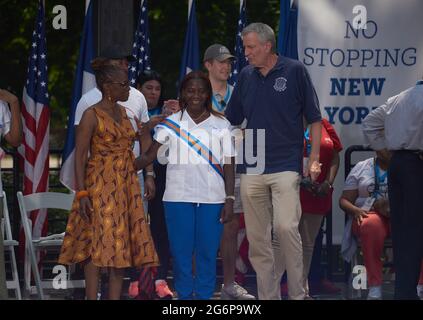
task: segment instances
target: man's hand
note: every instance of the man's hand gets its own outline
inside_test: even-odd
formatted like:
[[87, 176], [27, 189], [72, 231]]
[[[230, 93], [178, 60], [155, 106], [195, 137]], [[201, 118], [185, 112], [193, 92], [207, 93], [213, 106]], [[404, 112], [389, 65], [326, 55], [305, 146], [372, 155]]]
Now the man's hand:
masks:
[[144, 195], [145, 199], [149, 201], [153, 199], [155, 196], [156, 189], [154, 179], [152, 176], [146, 176], [144, 182]]
[[304, 175], [305, 177], [310, 176], [312, 182], [316, 181], [321, 172], [321, 165], [323, 165], [316, 160], [312, 160], [311, 157], [308, 163], [308, 166], [304, 168]]
[[168, 116], [179, 111], [180, 111], [180, 109], [179, 100], [174, 99], [171, 99], [164, 101], [162, 111], [165, 116]]

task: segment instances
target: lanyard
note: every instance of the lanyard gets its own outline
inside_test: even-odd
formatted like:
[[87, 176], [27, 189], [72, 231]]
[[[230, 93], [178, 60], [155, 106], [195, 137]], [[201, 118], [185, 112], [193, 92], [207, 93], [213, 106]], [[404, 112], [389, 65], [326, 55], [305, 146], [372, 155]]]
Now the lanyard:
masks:
[[218, 111], [223, 111], [223, 110], [226, 106], [229, 101], [230, 97], [230, 89], [228, 84], [225, 96], [223, 100], [218, 102], [215, 96], [216, 95], [212, 95], [212, 102]]
[[382, 196], [380, 192], [379, 191], [379, 187], [382, 182], [384, 182], [387, 176], [387, 172], [383, 173], [385, 174], [380, 175], [380, 168], [376, 161], [376, 158], [374, 158], [374, 166], [375, 178], [374, 197], [376, 198], [377, 194], [378, 195]]

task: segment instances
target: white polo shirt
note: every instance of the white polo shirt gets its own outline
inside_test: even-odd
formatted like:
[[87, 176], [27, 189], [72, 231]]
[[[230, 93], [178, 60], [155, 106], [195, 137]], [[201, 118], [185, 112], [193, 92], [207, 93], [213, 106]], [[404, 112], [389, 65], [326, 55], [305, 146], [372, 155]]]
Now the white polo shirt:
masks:
[[[200, 155], [198, 151], [188, 145], [185, 139], [181, 138], [171, 129], [166, 124], [160, 123], [156, 128], [154, 139], [163, 145], [159, 153], [165, 152], [167, 161], [166, 189], [162, 201], [179, 202], [206, 203], [210, 204], [217, 203], [224, 203], [226, 197], [224, 180], [218, 172], [212, 166], [204, 155]], [[166, 120], [181, 128], [192, 140], [199, 139], [195, 146], [201, 145], [203, 150], [210, 149], [221, 169], [223, 169], [224, 161], [225, 157], [235, 157], [235, 148], [230, 132], [230, 124], [224, 117], [220, 118], [211, 114], [207, 119], [198, 124], [194, 122], [186, 111], [182, 113], [181, 111], [168, 117]]]
[[[6, 135], [10, 130], [10, 125], [11, 117], [10, 112], [8, 106], [5, 102], [0, 100], [0, 137], [2, 137]], [[1, 169], [0, 172], [0, 192], [4, 191], [3, 190], [2, 182], [1, 177]]]
[[[128, 100], [123, 102], [117, 102], [121, 105], [126, 108], [127, 114], [135, 130], [137, 130], [136, 121], [135, 123], [134, 116], [136, 116], [141, 122], [145, 122], [149, 121], [148, 110], [147, 104], [145, 98], [142, 93], [138, 90], [130, 86], [130, 90]], [[101, 91], [97, 88], [93, 88], [82, 96], [77, 105], [75, 113], [75, 118], [74, 125], [79, 125], [79, 123], [85, 110], [91, 106], [97, 103], [102, 100], [102, 95]], [[138, 141], [135, 142], [134, 149], [134, 153], [136, 157], [140, 154]]]

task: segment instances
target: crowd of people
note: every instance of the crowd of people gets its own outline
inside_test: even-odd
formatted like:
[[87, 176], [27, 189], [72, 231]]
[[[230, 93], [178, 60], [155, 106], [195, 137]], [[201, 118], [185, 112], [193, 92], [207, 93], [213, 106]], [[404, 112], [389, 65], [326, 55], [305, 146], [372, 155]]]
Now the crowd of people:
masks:
[[[242, 38], [249, 65], [242, 69], [234, 87], [228, 84], [232, 63], [235, 58], [225, 46], [215, 43], [205, 50], [203, 61], [206, 72], [192, 71], [180, 83], [178, 99], [164, 101], [162, 78], [156, 71], [146, 70], [139, 75], [137, 88], [130, 87], [128, 79], [128, 57], [116, 48], [109, 48], [91, 63], [95, 75], [97, 87], [83, 95], [77, 107], [75, 119], [76, 133], [75, 175], [77, 188], [59, 259], [60, 264], [82, 264], [85, 273], [87, 299], [97, 300], [100, 271], [106, 269], [109, 277], [108, 299], [120, 299], [125, 271], [130, 278], [129, 295], [136, 298], [143, 288], [139, 274], [147, 270], [153, 275], [155, 296], [160, 299], [212, 299], [216, 284], [216, 263], [219, 252], [222, 258], [223, 276], [221, 299], [252, 300], [257, 299], [235, 280], [240, 221], [244, 221], [249, 247], [248, 257], [257, 277], [257, 298], [262, 300], [281, 300], [281, 278], [286, 271], [289, 300], [313, 299], [307, 281], [316, 240], [325, 216], [331, 212], [333, 187], [340, 163], [341, 141], [331, 124], [322, 118], [317, 95], [307, 70], [301, 62], [277, 54], [274, 31], [264, 23], [252, 23], [243, 30]], [[419, 200], [422, 195], [420, 182], [423, 178], [423, 81], [418, 81], [417, 85], [390, 99], [364, 119], [363, 132], [377, 155], [355, 165], [347, 177], [339, 204], [349, 217], [342, 246], [347, 260], [354, 254], [354, 242], [360, 239], [369, 283], [369, 299], [382, 299], [382, 268], [381, 255], [385, 239], [392, 233], [396, 276], [395, 299], [416, 299], [423, 294], [423, 217]], [[7, 91], [0, 90], [0, 132], [12, 146], [19, 146], [22, 133], [18, 99]], [[2, 242], [0, 233], [0, 298], [7, 298]], [[173, 268], [172, 287], [167, 281], [171, 264]]]

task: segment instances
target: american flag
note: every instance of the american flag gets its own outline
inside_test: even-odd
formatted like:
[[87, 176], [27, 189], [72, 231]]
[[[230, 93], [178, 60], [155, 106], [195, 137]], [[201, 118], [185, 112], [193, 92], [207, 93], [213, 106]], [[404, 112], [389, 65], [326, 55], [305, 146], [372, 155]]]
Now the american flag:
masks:
[[196, 7], [195, 0], [189, 0], [188, 7], [188, 23], [187, 30], [184, 43], [184, 47], [180, 70], [179, 83], [181, 83], [186, 74], [190, 73], [191, 71], [200, 69], [199, 50], [199, 39], [197, 22], [196, 13]]
[[75, 115], [78, 103], [80, 100], [82, 95], [96, 87], [95, 78], [89, 62], [95, 57], [94, 53], [93, 30], [92, 20], [93, 10], [93, 5], [92, 1], [86, 1], [86, 11], [78, 61], [75, 78], [73, 86], [72, 100], [69, 112], [69, 116], [67, 126], [68, 129], [64, 148], [62, 156], [62, 167], [60, 173], [60, 180], [64, 186], [72, 190], [76, 190], [75, 171]]
[[151, 65], [150, 62], [150, 43], [148, 21], [148, 15], [147, 0], [141, 0], [141, 4], [138, 25], [137, 29], [135, 33], [133, 47], [132, 51], [132, 55], [136, 60], [129, 65], [129, 70], [128, 75], [131, 86], [136, 86], [137, 79], [139, 74], [146, 70], [150, 70]]
[[247, 21], [246, 20], [246, 0], [240, 0], [240, 13], [238, 21], [235, 48], [234, 52], [237, 59], [232, 63], [232, 71], [228, 80], [231, 85], [235, 85], [237, 77], [242, 68], [248, 64], [248, 63], [245, 57], [242, 39], [241, 35], [242, 31], [246, 26]]
[[[23, 141], [21, 146], [19, 152], [24, 162], [24, 194], [28, 194], [47, 191], [48, 187], [49, 165], [49, 120], [50, 116], [48, 86], [46, 45], [43, 1], [39, 1], [38, 12], [31, 42], [31, 50], [29, 58], [26, 84], [23, 90], [23, 104], [22, 108], [23, 126]], [[33, 233], [34, 239], [47, 234], [47, 228], [46, 209], [30, 212], [33, 225]]]

